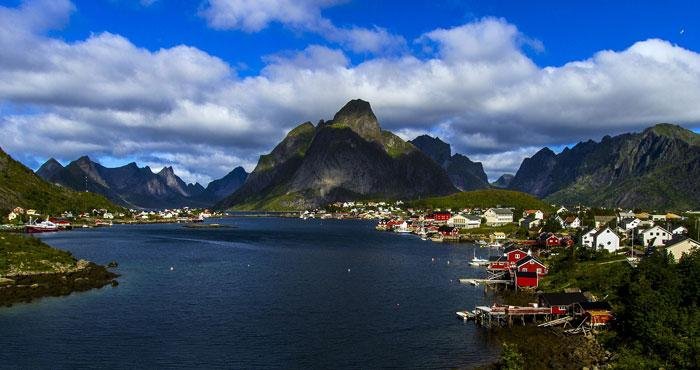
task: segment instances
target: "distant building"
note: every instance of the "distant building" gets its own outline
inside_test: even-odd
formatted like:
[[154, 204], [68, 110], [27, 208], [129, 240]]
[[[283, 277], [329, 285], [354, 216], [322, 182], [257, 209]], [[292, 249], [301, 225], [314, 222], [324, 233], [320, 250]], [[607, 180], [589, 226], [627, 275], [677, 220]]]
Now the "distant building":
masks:
[[682, 226], [681, 226], [677, 228], [673, 230], [672, 229], [672, 233], [676, 235], [684, 235], [688, 233], [688, 229], [686, 227]]
[[643, 245], [648, 247], [651, 246], [662, 246], [671, 239], [672, 235], [669, 231], [659, 226], [655, 226], [647, 230], [642, 233]]
[[489, 208], [483, 215], [486, 220], [486, 225], [491, 226], [502, 226], [508, 224], [513, 223], [513, 211], [508, 208]]
[[679, 237], [671, 240], [666, 244], [666, 248], [669, 254], [671, 254], [677, 262], [681, 258], [683, 254], [687, 254], [691, 252], [700, 248], [700, 243], [692, 239], [688, 238]]
[[544, 213], [540, 210], [525, 210], [523, 213], [523, 218], [527, 218], [530, 216], [531, 216], [535, 219], [539, 220], [543, 220], [544, 218]]
[[604, 249], [610, 252], [616, 252], [620, 247], [620, 238], [611, 228], [607, 227], [595, 233], [595, 245], [597, 249]]
[[617, 217], [613, 216], [595, 215], [597, 216], [594, 216], [595, 227], [598, 228], [605, 226], [616, 219], [616, 218]]

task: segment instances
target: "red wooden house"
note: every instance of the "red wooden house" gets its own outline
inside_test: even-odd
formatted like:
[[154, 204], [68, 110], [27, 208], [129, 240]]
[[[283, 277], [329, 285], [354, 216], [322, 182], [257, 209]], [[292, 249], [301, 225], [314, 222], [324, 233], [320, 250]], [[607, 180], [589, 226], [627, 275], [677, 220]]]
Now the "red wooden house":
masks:
[[528, 254], [524, 251], [518, 248], [512, 247], [510, 248], [506, 248], [504, 251], [504, 255], [511, 268], [514, 268], [519, 260], [526, 257]]
[[450, 212], [444, 211], [436, 211], [438, 212], [434, 212], [426, 218], [430, 218], [437, 222], [445, 222], [451, 218], [452, 216]]
[[536, 258], [529, 255], [519, 260], [516, 264], [516, 270], [522, 272], [536, 272], [540, 276], [545, 276], [548, 272], [547, 268], [541, 261]]
[[563, 292], [561, 293], [540, 293], [538, 299], [539, 306], [551, 308], [551, 313], [555, 315], [564, 315], [569, 313], [575, 303], [583, 302], [587, 302], [588, 300], [585, 295], [580, 292], [567, 293]]
[[438, 232], [445, 237], [458, 237], [459, 235], [459, 229], [454, 227], [445, 226], [441, 226], [438, 228]]
[[573, 309], [574, 315], [584, 317], [586, 320], [588, 325], [593, 327], [606, 325], [614, 319], [612, 308], [608, 302], [602, 301], [597, 302], [581, 302], [573, 305]]
[[538, 287], [539, 279], [539, 275], [535, 272], [528, 272], [520, 271], [516, 270], [514, 274], [514, 281], [517, 288], [534, 288]]
[[561, 246], [561, 239], [557, 236], [553, 234], [552, 234], [548, 236], [545, 241], [545, 246], [550, 247], [557, 247]]

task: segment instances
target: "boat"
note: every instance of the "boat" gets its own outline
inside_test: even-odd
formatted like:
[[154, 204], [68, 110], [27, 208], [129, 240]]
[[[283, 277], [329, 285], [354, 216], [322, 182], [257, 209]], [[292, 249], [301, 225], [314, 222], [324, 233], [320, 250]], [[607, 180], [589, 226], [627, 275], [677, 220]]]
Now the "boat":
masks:
[[103, 227], [110, 226], [110, 228], [113, 224], [112, 221], [106, 222], [108, 221], [98, 220], [96, 221], [95, 222], [95, 227]]
[[490, 243], [486, 246], [493, 248], [498, 248], [502, 247], [502, 244], [498, 242], [494, 242]]
[[411, 229], [406, 222], [404, 222], [402, 223], [396, 227], [395, 227], [393, 231], [396, 233], [411, 233], [412, 231]]
[[474, 255], [472, 259], [470, 260], [469, 265], [476, 266], [480, 266], [485, 265], [489, 263], [489, 260], [481, 258], [477, 258], [475, 254], [475, 249], [474, 251]]
[[29, 223], [25, 226], [25, 230], [27, 233], [31, 233], [54, 232], [59, 230], [58, 225], [48, 220], [43, 221], [39, 222], [34, 221], [34, 222], [30, 219]]

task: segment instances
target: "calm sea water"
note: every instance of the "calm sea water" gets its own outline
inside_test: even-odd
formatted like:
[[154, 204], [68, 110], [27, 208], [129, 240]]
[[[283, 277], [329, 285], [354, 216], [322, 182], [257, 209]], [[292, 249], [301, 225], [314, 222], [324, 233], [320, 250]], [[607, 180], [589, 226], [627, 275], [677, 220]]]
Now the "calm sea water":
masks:
[[482, 289], [458, 284], [457, 278], [484, 274], [467, 263], [473, 252], [473, 246], [430, 243], [413, 236], [376, 232], [372, 222], [267, 218], [232, 218], [213, 221], [237, 226], [225, 229], [187, 229], [179, 225], [137, 225], [66, 232], [42, 236], [50, 245], [72, 251], [76, 256], [101, 263], [117, 260], [120, 286], [48, 299], [0, 309], [0, 368], [64, 368], [87, 367], [131, 368], [173, 367], [286, 368], [376, 368], [380, 367], [421, 368], [467, 367], [491, 362], [497, 354], [496, 346], [484, 330], [457, 320], [454, 312], [489, 301]]

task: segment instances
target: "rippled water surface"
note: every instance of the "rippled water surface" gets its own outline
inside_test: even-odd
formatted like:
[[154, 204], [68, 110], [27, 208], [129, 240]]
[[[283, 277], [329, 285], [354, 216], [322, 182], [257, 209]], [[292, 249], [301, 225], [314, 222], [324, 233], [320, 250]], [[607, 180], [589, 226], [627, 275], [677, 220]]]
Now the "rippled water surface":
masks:
[[0, 309], [0, 367], [35, 368], [109, 367], [113, 368], [154, 367], [230, 367], [234, 368], [277, 367], [367, 368], [386, 367], [467, 367], [492, 361], [496, 350], [484, 331], [456, 319], [454, 312], [480, 304], [487, 299], [481, 289], [457, 284], [458, 277], [479, 276], [480, 272], [466, 263], [473, 253], [472, 246], [430, 243], [413, 236], [376, 232], [372, 222], [267, 218], [231, 218], [213, 221], [236, 227], [216, 229], [188, 229], [178, 225], [137, 225], [66, 232], [42, 236], [47, 243], [101, 264], [117, 260], [120, 286], [55, 298]]

